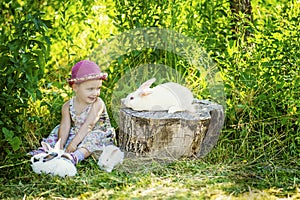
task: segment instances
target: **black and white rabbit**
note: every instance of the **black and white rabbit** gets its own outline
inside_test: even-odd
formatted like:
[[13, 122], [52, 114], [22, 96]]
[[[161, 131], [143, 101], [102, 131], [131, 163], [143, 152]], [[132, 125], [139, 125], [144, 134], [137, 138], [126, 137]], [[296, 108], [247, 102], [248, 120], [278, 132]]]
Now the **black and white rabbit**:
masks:
[[77, 172], [75, 165], [71, 162], [72, 158], [73, 157], [69, 154], [60, 149], [60, 138], [55, 145], [54, 149], [48, 144], [44, 142], [41, 143], [43, 148], [44, 148], [45, 152], [32, 156], [30, 160], [31, 162], [31, 166], [34, 172], [40, 174], [44, 173], [46, 174], [57, 175], [61, 177], [70, 176], [75, 176]]

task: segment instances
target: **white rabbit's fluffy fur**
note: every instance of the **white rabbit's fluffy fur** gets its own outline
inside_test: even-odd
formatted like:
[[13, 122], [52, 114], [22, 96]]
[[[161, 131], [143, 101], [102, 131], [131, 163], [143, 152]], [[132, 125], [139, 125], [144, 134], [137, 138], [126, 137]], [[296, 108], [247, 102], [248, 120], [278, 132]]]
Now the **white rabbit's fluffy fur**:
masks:
[[69, 176], [75, 176], [77, 172], [77, 170], [75, 166], [71, 161], [72, 158], [70, 154], [66, 153], [62, 150], [60, 150], [60, 138], [53, 149], [49, 144], [42, 142], [42, 145], [46, 152], [42, 153], [32, 156], [31, 161], [31, 166], [34, 172], [39, 174], [44, 173], [53, 175], [57, 175], [62, 177]]
[[124, 158], [124, 152], [122, 152], [117, 146], [111, 145], [107, 145], [109, 146], [104, 146], [103, 151], [100, 157], [99, 156], [98, 164], [100, 168], [108, 172], [111, 172], [116, 165], [122, 163]]
[[163, 111], [167, 110], [169, 114], [180, 111], [184, 111], [195, 112], [194, 106], [192, 105], [193, 101], [193, 95], [191, 91], [187, 88], [179, 84], [172, 82], [170, 82], [158, 85], [156, 87], [150, 88], [152, 84], [157, 79], [153, 78], [143, 83], [136, 91], [131, 93], [125, 98], [124, 103], [125, 106], [133, 109], [139, 111], [145, 110], [150, 111]]

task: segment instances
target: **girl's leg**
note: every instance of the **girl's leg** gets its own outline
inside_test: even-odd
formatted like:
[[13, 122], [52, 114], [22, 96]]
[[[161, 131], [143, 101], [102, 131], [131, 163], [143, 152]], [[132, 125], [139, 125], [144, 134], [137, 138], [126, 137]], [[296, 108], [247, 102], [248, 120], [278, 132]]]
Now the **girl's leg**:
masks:
[[109, 144], [113, 144], [113, 134], [111, 130], [107, 133], [100, 130], [97, 130], [90, 132], [84, 139], [78, 147], [78, 148], [75, 152], [71, 153], [72, 157], [73, 157], [73, 161], [72, 161], [75, 165], [79, 162], [90, 156], [92, 153], [93, 152], [99, 150], [103, 150], [103, 146], [105, 146]]
[[72, 162], [73, 162], [74, 165], [78, 164], [78, 163], [91, 155], [91, 154], [87, 149], [83, 148], [80, 148], [75, 151], [76, 152], [71, 153], [71, 155], [73, 158]]

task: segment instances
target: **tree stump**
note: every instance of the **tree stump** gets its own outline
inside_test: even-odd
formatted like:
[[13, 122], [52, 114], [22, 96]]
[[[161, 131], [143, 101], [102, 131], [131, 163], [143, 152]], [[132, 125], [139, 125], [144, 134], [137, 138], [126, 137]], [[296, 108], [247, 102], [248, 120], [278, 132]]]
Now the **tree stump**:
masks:
[[125, 108], [122, 106], [120, 110], [120, 117], [118, 143], [121, 149], [126, 153], [127, 157], [142, 157], [164, 159], [177, 159], [183, 157], [202, 157], [209, 153], [218, 140], [220, 132], [224, 122], [224, 113], [223, 108], [221, 105], [205, 100], [199, 100], [195, 99], [193, 103], [197, 108], [195, 113], [179, 112], [170, 114], [165, 111], [135, 111], [129, 108]]

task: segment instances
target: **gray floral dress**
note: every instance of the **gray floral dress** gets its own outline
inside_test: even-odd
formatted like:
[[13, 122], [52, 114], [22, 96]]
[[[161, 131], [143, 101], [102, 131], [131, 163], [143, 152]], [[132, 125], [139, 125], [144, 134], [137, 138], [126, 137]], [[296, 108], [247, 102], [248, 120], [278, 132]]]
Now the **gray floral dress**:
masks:
[[[78, 148], [84, 148], [88, 150], [88, 151], [92, 153], [96, 151], [102, 151], [104, 145], [112, 144], [115, 137], [115, 131], [110, 122], [106, 107], [105, 106], [104, 110], [95, 126], [94, 127], [91, 132], [90, 131], [78, 146]], [[66, 148], [78, 132], [80, 128], [84, 123], [93, 104], [88, 105], [80, 114], [76, 114], [74, 106], [74, 99], [77, 97], [73, 97], [70, 101], [70, 114], [72, 123], [67, 141], [64, 148]], [[57, 125], [51, 132], [49, 136], [43, 139], [43, 141], [51, 145], [53, 148], [58, 139], [58, 133], [60, 125]], [[29, 154], [37, 154], [33, 152]]]

